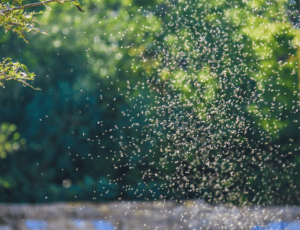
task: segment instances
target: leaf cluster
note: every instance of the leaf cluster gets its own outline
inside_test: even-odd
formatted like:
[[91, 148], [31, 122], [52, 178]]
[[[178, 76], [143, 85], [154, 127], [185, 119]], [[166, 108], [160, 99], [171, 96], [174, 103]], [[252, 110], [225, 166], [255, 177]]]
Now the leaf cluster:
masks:
[[[20, 38], [22, 38], [26, 41], [24, 32], [32, 32], [37, 33], [42, 32], [36, 26], [37, 21], [35, 15], [37, 13], [31, 12], [26, 12], [23, 10], [14, 10], [12, 9], [16, 6], [11, 5], [8, 3], [5, 4], [1, 2], [0, 5], [0, 25], [5, 31], [6, 32], [11, 30], [12, 31], [18, 34]], [[22, 5], [22, 1], [18, 1], [18, 4]]]
[[24, 86], [28, 86], [34, 89], [40, 89], [38, 88], [34, 88], [34, 87], [30, 85], [28, 81], [33, 81], [35, 76], [35, 74], [34, 73], [30, 73], [25, 65], [18, 62], [14, 62], [9, 58], [5, 58], [0, 64], [0, 86], [3, 86], [4, 84], [3, 80], [7, 81], [10, 80], [14, 80], [23, 83]]

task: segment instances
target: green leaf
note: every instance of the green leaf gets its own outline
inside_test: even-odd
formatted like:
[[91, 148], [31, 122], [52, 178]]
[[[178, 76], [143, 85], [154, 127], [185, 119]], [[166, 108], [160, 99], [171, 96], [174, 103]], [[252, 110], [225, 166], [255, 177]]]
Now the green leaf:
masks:
[[28, 76], [29, 74], [29, 72], [27, 68], [24, 64], [21, 64], [21, 66], [25, 71]]
[[75, 1], [74, 4], [79, 11], [81, 12], [85, 12], [82, 8], [82, 7], [78, 1]]

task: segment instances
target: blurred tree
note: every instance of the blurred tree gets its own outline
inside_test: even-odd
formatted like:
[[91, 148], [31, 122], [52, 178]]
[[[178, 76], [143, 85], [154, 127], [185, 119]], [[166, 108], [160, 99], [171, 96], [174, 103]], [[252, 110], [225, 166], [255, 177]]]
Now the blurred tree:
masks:
[[17, 150], [21, 148], [20, 147], [24, 146], [26, 143], [25, 139], [21, 139], [20, 136], [21, 135], [17, 132], [15, 132], [16, 130], [16, 125], [11, 124], [7, 123], [2, 123], [0, 127], [0, 159], [5, 159], [7, 156], [7, 154]]
[[[7, 123], [2, 123], [0, 127], [0, 160], [2, 160], [6, 159], [8, 153], [9, 154], [25, 148], [26, 146], [26, 141], [24, 138], [20, 138], [20, 134], [16, 131], [16, 125]], [[2, 174], [0, 174], [0, 187], [8, 188], [12, 186], [11, 181], [9, 176], [3, 177], [2, 178]]]

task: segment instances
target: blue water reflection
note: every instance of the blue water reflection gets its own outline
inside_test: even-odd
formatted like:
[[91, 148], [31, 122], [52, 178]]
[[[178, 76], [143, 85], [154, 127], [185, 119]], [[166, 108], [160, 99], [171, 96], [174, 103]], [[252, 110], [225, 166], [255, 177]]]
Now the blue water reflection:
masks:
[[35, 220], [26, 220], [25, 223], [25, 225], [28, 229], [33, 230], [46, 230], [47, 228], [47, 223], [45, 221]]
[[274, 222], [265, 227], [261, 227], [257, 226], [252, 229], [253, 230], [300, 230], [300, 222]]
[[100, 220], [98, 221], [94, 221], [94, 225], [97, 230], [112, 230], [114, 229], [113, 225], [110, 224], [104, 221]]
[[[39, 220], [26, 220], [25, 223], [26, 228], [29, 230], [46, 230], [48, 225], [47, 222]], [[113, 230], [114, 228], [115, 227], [111, 224], [103, 220], [96, 220], [92, 221], [95, 230]], [[74, 222], [75, 226], [81, 229], [85, 229], [86, 225], [86, 221], [82, 220], [74, 220]], [[2, 230], [1, 228], [0, 226], [0, 230]]]
[[81, 220], [75, 220], [74, 222], [77, 227], [82, 228], [85, 226], [85, 221]]

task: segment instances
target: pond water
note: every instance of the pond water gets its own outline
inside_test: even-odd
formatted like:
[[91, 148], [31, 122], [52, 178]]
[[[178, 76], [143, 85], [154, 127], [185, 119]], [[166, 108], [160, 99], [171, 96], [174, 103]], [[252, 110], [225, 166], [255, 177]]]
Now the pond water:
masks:
[[[111, 224], [105, 221], [101, 220], [96, 220], [92, 221], [94, 228], [92, 229], [89, 226], [87, 229], [87, 222], [83, 220], [74, 220], [74, 223], [77, 228], [75, 229], [82, 229], [99, 230], [113, 230], [114, 228], [115, 227]], [[25, 222], [25, 226], [26, 226], [28, 230], [47, 230], [47, 227], [48, 225], [46, 221], [36, 220], [26, 220]], [[6, 230], [1, 228], [0, 226], [0, 230]]]
[[300, 228], [300, 223], [296, 222], [275, 222], [277, 223], [272, 223], [265, 227], [260, 227], [258, 226], [252, 229], [253, 230], [299, 230]]
[[33, 230], [46, 230], [47, 228], [47, 224], [48, 226], [47, 222], [38, 220], [26, 220], [25, 223], [25, 225], [28, 229]]

